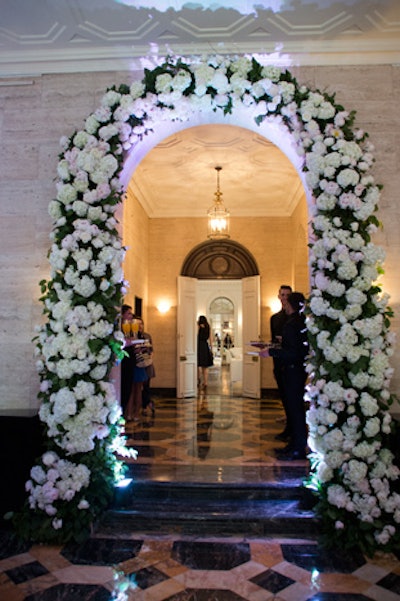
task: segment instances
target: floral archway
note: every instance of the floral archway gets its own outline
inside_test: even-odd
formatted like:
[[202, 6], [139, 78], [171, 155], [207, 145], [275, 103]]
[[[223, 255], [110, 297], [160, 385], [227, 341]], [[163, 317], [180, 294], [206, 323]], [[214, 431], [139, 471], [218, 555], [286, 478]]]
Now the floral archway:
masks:
[[370, 240], [379, 223], [375, 215], [381, 189], [369, 172], [374, 160], [367, 134], [354, 127], [355, 114], [337, 104], [334, 97], [299, 84], [289, 71], [259, 64], [255, 59], [215, 57], [189, 62], [173, 59], [145, 73], [143, 80], [106, 91], [100, 107], [86, 119], [83, 129], [62, 140], [56, 197], [48, 209], [53, 220], [50, 280], [41, 282], [46, 323], [39, 331], [37, 342], [38, 366], [41, 382], [40, 417], [46, 427], [48, 450], [31, 472], [27, 488], [29, 497], [24, 518], [18, 520], [21, 532], [39, 541], [64, 541], [84, 537], [111, 499], [115, 481], [123, 472], [122, 464], [115, 456], [123, 452], [120, 409], [108, 377], [122, 346], [117, 317], [124, 290], [122, 266], [124, 251], [118, 232], [115, 214], [124, 194], [119, 179], [127, 153], [142, 142], [143, 137], [165, 120], [185, 122], [199, 112], [232, 115], [241, 107], [251, 107], [257, 125], [269, 120], [284, 134], [290, 133], [296, 145], [311, 200], [310, 266], [311, 292], [306, 313], [310, 344], [308, 399], [311, 405], [308, 414], [311, 472], [308, 484], [319, 495], [316, 508], [328, 541], [348, 547], [359, 546], [367, 552], [391, 548], [399, 541], [400, 495], [394, 490], [399, 473], [390, 449], [391, 417], [389, 412], [392, 344], [388, 299], [377, 282], [382, 269], [383, 251]]

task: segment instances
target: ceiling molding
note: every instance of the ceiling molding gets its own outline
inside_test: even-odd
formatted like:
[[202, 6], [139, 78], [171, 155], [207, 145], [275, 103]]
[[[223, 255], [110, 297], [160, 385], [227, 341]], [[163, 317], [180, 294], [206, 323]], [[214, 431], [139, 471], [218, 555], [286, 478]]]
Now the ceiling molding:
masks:
[[35, 0], [35, 10], [31, 11], [31, 0], [2, 0], [2, 11], [0, 27], [0, 77], [15, 77], [57, 73], [142, 70], [145, 63], [159, 64], [166, 57], [174, 54], [189, 57], [215, 53], [227, 55], [256, 55], [259, 61], [280, 66], [303, 65], [333, 65], [398, 64], [400, 60], [400, 0], [325, 0], [321, 2], [288, 2], [284, 0], [274, 3], [275, 9], [269, 8], [269, 2], [263, 2], [254, 10], [244, 12], [234, 8], [201, 8], [198, 3], [187, 3], [179, 10], [165, 7], [165, 12], [152, 8], [140, 8], [140, 3], [133, 1], [134, 6], [128, 6], [114, 0]]
[[[279, 50], [260, 42], [245, 43], [232, 45], [220, 45], [211, 49], [209, 44], [198, 44], [194, 49], [192, 44], [180, 44], [172, 54], [190, 57], [216, 53], [224, 55], [254, 55], [261, 64], [272, 64], [285, 67], [298, 66], [326, 66], [396, 64], [400, 64], [400, 37], [395, 48], [393, 43], [381, 42], [373, 44], [365, 42], [352, 42], [345, 44], [337, 41], [321, 43], [309, 42], [306, 47], [298, 42], [282, 45]], [[143, 71], [144, 66], [155, 66], [171, 54], [171, 48], [163, 54], [160, 49], [155, 61], [150, 47], [120, 48], [78, 48], [47, 51], [42, 50], [30, 51], [29, 56], [22, 52], [0, 52], [0, 77], [38, 76], [55, 73], [70, 73], [116, 71]]]

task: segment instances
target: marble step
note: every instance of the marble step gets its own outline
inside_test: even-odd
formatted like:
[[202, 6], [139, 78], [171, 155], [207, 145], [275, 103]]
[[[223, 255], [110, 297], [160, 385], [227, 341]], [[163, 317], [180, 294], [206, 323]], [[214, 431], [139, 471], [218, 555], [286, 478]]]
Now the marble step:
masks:
[[304, 490], [298, 487], [276, 486], [219, 486], [171, 483], [136, 483], [116, 492], [113, 505], [104, 515], [96, 530], [104, 534], [117, 534], [131, 532], [149, 532], [212, 535], [226, 535], [245, 534], [255, 536], [273, 536], [300, 537], [317, 535], [318, 523], [312, 508], [312, 503]]
[[310, 504], [312, 500], [310, 493], [304, 488], [302, 478], [276, 482], [266, 482], [254, 484], [242, 483], [222, 483], [186, 482], [168, 482], [145, 480], [133, 480], [126, 486], [115, 489], [114, 503], [120, 507], [135, 503], [139, 500], [177, 500], [184, 501], [205, 500], [209, 501], [218, 500], [230, 501], [269, 500], [307, 500]]

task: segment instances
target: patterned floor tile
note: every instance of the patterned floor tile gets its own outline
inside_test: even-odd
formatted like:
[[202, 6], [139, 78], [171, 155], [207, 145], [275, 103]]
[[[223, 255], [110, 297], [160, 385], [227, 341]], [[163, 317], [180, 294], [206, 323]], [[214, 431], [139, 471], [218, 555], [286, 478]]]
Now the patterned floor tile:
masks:
[[399, 595], [400, 595], [400, 576], [396, 574], [392, 573], [391, 573], [386, 576], [377, 582], [377, 585]]
[[178, 562], [192, 569], [203, 570], [230, 570], [237, 566], [250, 560], [250, 546], [246, 543], [241, 543], [201, 542], [176, 541], [173, 546], [171, 556]]
[[0, 560], [27, 552], [31, 546], [29, 543], [22, 541], [16, 537], [12, 530], [5, 525], [0, 530]]
[[244, 598], [229, 590], [224, 590], [204, 589], [200, 591], [197, 589], [186, 589], [185, 591], [173, 595], [167, 598], [165, 601], [247, 601]]
[[77, 543], [70, 543], [62, 551], [63, 556], [73, 563], [78, 564], [95, 565], [99, 566], [104, 565], [115, 565], [133, 557], [138, 554], [142, 545], [142, 541], [127, 539], [104, 539], [97, 538], [90, 539], [81, 544]]
[[42, 575], [48, 573], [48, 570], [42, 565], [36, 561], [34, 562], [28, 563], [12, 569], [6, 571], [7, 576], [16, 584], [27, 581]]
[[308, 601], [370, 601], [370, 598], [362, 594], [352, 593], [318, 593], [310, 597]]
[[155, 567], [148, 567], [135, 572], [129, 573], [129, 580], [134, 583], [140, 588], [144, 590], [148, 588], [156, 585], [168, 579], [166, 575]]
[[250, 579], [252, 583], [253, 582], [259, 586], [275, 594], [286, 588], [295, 582], [295, 581], [287, 577], [272, 570], [268, 570]]
[[[4, 528], [0, 528], [0, 601], [108, 601], [125, 587], [128, 601], [400, 601], [400, 562], [396, 557], [382, 554], [370, 560], [357, 553], [345, 558], [342, 553], [326, 552], [306, 533], [302, 539], [259, 537], [252, 535], [206, 537], [182, 535], [178, 519], [174, 531], [167, 535], [143, 533], [140, 537], [127, 531], [118, 537], [112, 533], [98, 535], [81, 544], [69, 544], [62, 547], [24, 544]], [[249, 483], [301, 483], [308, 471], [308, 461], [291, 464], [277, 461], [273, 448], [281, 445], [273, 437], [282, 430], [282, 408], [279, 401], [271, 399], [247, 399], [214, 394], [211, 386], [208, 395], [197, 399], [156, 399], [156, 414], [154, 418], [144, 417], [139, 426], [127, 425], [128, 444], [140, 449], [139, 458], [129, 464], [129, 476], [144, 482], [181, 482], [218, 485], [221, 481], [238, 488]], [[202, 435], [205, 410], [213, 419], [206, 441]], [[203, 413], [197, 427], [197, 410], [202, 407]]]
[[310, 571], [315, 570], [319, 572], [336, 572], [349, 573], [353, 572], [365, 563], [365, 559], [361, 553], [354, 552], [348, 555], [342, 551], [329, 550], [323, 549], [316, 544], [308, 545], [300, 545], [292, 544], [290, 545], [282, 545], [282, 552], [285, 560], [298, 566]]
[[94, 585], [76, 584], [60, 584], [56, 586], [41, 592], [36, 593], [27, 597], [24, 601], [95, 601], [110, 601], [110, 591], [102, 587]]

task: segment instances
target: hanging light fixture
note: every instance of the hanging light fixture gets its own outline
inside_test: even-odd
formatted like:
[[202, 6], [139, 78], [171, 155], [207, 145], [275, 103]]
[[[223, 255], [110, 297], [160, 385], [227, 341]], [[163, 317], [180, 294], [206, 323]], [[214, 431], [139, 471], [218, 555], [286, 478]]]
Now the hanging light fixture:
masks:
[[213, 239], [229, 238], [229, 222], [230, 214], [228, 210], [224, 207], [222, 199], [222, 193], [220, 190], [220, 186], [219, 175], [222, 168], [221, 166], [216, 166], [215, 169], [217, 172], [217, 189], [215, 193], [215, 197], [213, 206], [209, 208], [207, 213], [208, 217], [208, 238]]

